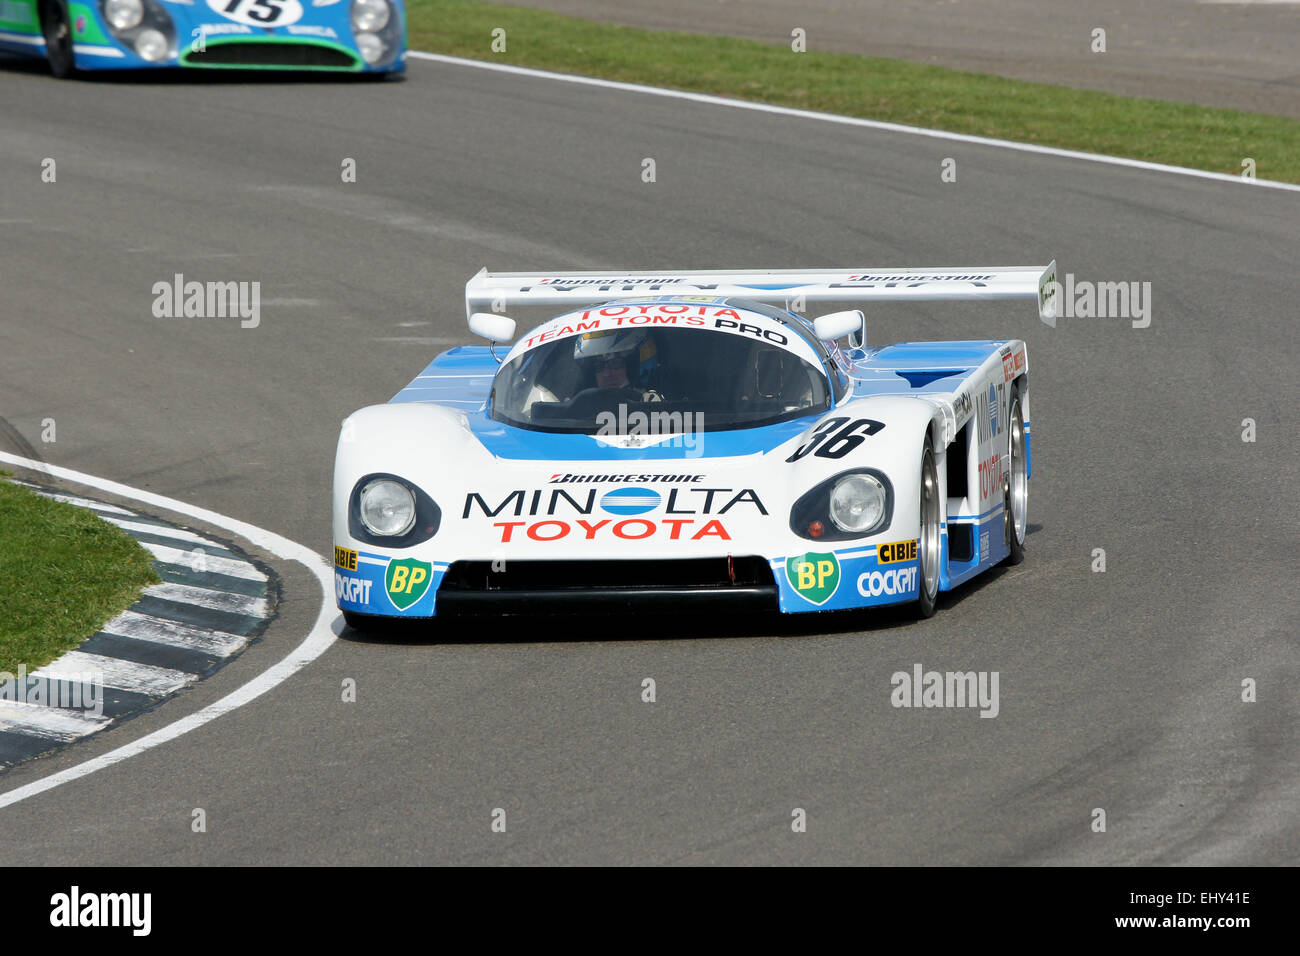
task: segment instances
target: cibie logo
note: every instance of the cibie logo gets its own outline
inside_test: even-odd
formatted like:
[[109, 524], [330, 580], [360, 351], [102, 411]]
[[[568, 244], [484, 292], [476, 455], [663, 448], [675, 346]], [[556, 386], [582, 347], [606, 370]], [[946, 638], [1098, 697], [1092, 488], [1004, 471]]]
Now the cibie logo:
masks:
[[600, 500], [600, 506], [604, 511], [618, 515], [639, 515], [654, 510], [660, 504], [660, 496], [658, 492], [648, 488], [631, 487], [616, 489], [603, 495]]
[[386, 589], [390, 600], [398, 610], [405, 610], [420, 600], [429, 588], [431, 577], [431, 564], [410, 558], [390, 561], [386, 571], [385, 580]]
[[822, 605], [833, 596], [840, 580], [840, 567], [835, 553], [810, 553], [802, 555], [789, 557], [786, 563], [787, 578], [792, 587], [805, 599], [816, 605]]
[[877, 546], [877, 559], [879, 564], [884, 564], [915, 560], [917, 556], [917, 539], [911, 539], [906, 541], [887, 543], [883, 543]]

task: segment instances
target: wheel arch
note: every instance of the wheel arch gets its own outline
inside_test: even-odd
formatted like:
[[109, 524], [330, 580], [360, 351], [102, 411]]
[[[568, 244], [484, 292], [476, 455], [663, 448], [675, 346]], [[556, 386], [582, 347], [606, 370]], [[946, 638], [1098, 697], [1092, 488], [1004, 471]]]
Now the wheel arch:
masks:
[[1025, 442], [1024, 446], [1027, 477], [1032, 479], [1032, 460], [1030, 434], [1030, 410], [1028, 373], [1026, 370], [1014, 378], [1011, 384], [1018, 392], [1021, 402], [1021, 411], [1025, 435]]

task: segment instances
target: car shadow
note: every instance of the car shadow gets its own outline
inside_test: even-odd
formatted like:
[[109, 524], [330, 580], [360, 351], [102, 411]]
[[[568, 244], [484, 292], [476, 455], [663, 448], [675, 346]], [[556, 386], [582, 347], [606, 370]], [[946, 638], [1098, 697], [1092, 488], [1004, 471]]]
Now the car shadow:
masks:
[[0, 71], [33, 75], [43, 75], [49, 78], [53, 79], [47, 62], [44, 58], [30, 57], [5, 52], [0, 54]]
[[[404, 80], [405, 73], [362, 73], [300, 70], [225, 69], [167, 67], [119, 70], [79, 71], [71, 82], [123, 86], [226, 86], [233, 85], [256, 86], [292, 86], [395, 82]], [[48, 77], [53, 82], [47, 62], [42, 58], [3, 53], [0, 57], [0, 73], [16, 73]]]
[[801, 637], [883, 630], [904, 625], [914, 618], [896, 608], [883, 608], [868, 616], [860, 611], [834, 611], [795, 615], [766, 614], [688, 615], [629, 613], [621, 617], [615, 614], [587, 615], [486, 615], [427, 620], [382, 622], [373, 630], [360, 631], [345, 625], [339, 637], [352, 643], [394, 645], [451, 644], [509, 644], [609, 642], [757, 637]]
[[[339, 636], [350, 643], [401, 646], [457, 644], [516, 644], [674, 640], [679, 641], [725, 638], [791, 638], [882, 634], [913, 626], [923, 626], [928, 622], [918, 619], [912, 604], [863, 609], [838, 610], [795, 614], [763, 613], [735, 614], [650, 614], [630, 610], [624, 614], [588, 614], [479, 615], [427, 620], [400, 620], [376, 622], [374, 628], [363, 631], [344, 625]], [[938, 616], [957, 608], [965, 599], [996, 583], [1013, 568], [1000, 564], [938, 597]]]
[[[352, 643], [407, 646], [447, 644], [514, 644], [651, 640], [696, 640], [714, 638], [809, 637], [886, 632], [920, 624], [911, 604], [862, 609], [839, 610], [794, 614], [764, 613], [713, 615], [648, 614], [632, 609], [623, 618], [612, 615], [483, 615], [429, 620], [377, 622], [375, 630], [360, 631], [343, 624], [340, 637]], [[936, 613], [940, 616], [1003, 578], [1014, 569], [1003, 562], [939, 596]], [[1025, 538], [1045, 530], [1042, 524], [1028, 523]]]

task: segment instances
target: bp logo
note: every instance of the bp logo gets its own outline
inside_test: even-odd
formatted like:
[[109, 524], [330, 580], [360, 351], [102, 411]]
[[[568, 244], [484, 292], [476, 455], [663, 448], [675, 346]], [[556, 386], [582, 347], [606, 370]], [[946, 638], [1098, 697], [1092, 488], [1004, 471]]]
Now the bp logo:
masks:
[[814, 604], [821, 605], [827, 602], [835, 592], [841, 577], [839, 564], [835, 553], [809, 553], [804, 555], [788, 557], [786, 564], [787, 578], [792, 587], [804, 598]]
[[398, 610], [406, 610], [420, 600], [428, 590], [431, 579], [431, 563], [408, 559], [390, 560], [385, 575], [386, 590], [390, 600]]

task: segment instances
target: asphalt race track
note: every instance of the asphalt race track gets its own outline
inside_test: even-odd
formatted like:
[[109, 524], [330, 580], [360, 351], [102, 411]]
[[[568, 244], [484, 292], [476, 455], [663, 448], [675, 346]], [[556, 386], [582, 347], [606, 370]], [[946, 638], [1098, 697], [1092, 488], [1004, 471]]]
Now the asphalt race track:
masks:
[[[1298, 863], [1300, 855], [1300, 728], [1295, 475], [1300, 194], [935, 140], [415, 60], [405, 82], [364, 83], [177, 76], [55, 83], [39, 64], [0, 63], [0, 384], [0, 446], [199, 505], [282, 534], [329, 555], [331, 463], [340, 420], [356, 407], [387, 400], [441, 349], [466, 341], [462, 284], [476, 271], [1042, 264], [1053, 258], [1078, 279], [1151, 282], [1151, 323], [1076, 317], [1047, 328], [1028, 304], [934, 305], [872, 310], [870, 340], [1024, 337], [1030, 348], [1034, 467], [1027, 560], [948, 595], [932, 621], [852, 616], [789, 622], [601, 621], [541, 628], [520, 621], [451, 632], [446, 640], [340, 641], [279, 688], [175, 741], [0, 811], [0, 839], [30, 862], [63, 864], [302, 863]], [[118, 729], [0, 776], [0, 793], [74, 765], [194, 711], [266, 669], [301, 641], [321, 605], [318, 584], [299, 566], [280, 563], [285, 603], [265, 639], [208, 681]], [[262, 282], [261, 325], [243, 330], [236, 319], [155, 319], [151, 286], [174, 277]], [[891, 707], [891, 673], [924, 669], [998, 671], [1000, 713]], [[943, 158], [957, 159], [957, 183], [940, 182]], [[492, 809], [506, 809], [508, 832], [491, 833]], [[794, 807], [807, 809], [807, 833], [790, 831]], [[205, 808], [208, 833], [190, 831], [193, 808]], [[343, 679], [357, 680], [357, 703], [340, 701]], [[42, 420], [57, 420], [57, 442], [41, 443]], [[641, 182], [644, 157], [656, 159], [657, 183]], [[1093, 808], [1107, 810], [1107, 832], [1092, 833]], [[56, 160], [57, 182], [41, 182], [42, 159]], [[641, 702], [644, 677], [657, 681], [657, 702]], [[341, 182], [343, 159], [356, 159], [357, 182]], [[1257, 681], [1258, 702], [1241, 701], [1245, 678]], [[1256, 442], [1242, 442], [1244, 418], [1257, 422]], [[1091, 571], [1095, 548], [1105, 549], [1106, 572]]]

